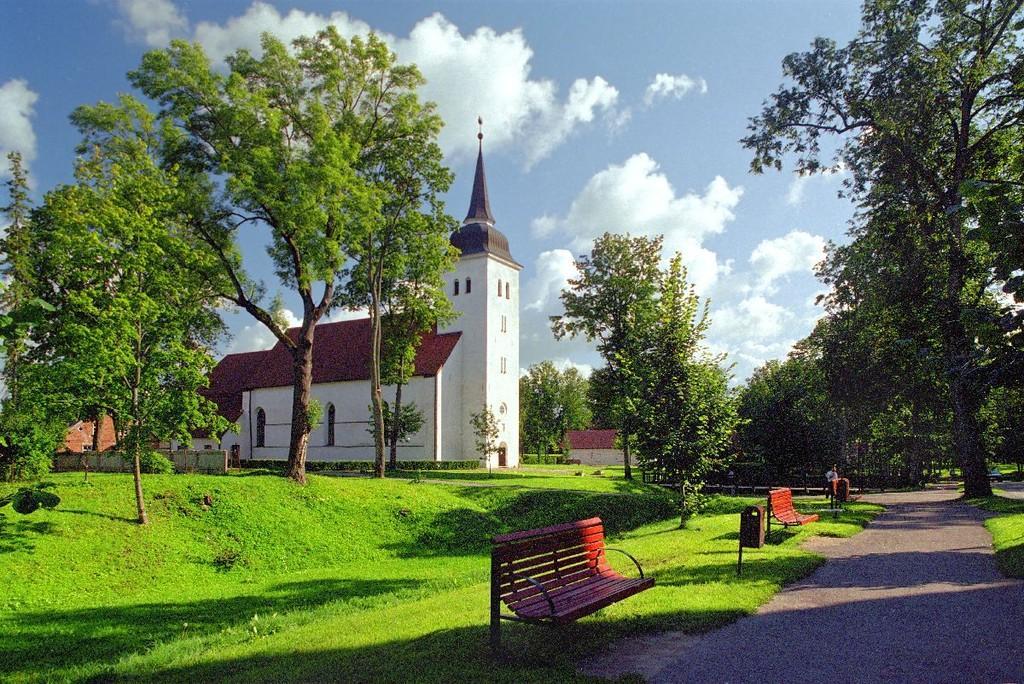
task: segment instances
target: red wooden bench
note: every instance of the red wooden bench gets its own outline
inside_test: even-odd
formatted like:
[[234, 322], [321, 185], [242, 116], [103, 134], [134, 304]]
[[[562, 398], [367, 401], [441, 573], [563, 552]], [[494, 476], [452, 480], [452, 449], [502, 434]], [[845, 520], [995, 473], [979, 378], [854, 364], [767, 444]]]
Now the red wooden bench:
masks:
[[[599, 517], [580, 521], [493, 537], [491, 572], [490, 636], [492, 649], [497, 653], [500, 649], [500, 620], [504, 619], [532, 623], [563, 624], [569, 623], [653, 586], [654, 578], [645, 578], [637, 559], [624, 551], [605, 546], [603, 525]], [[635, 579], [621, 575], [608, 565], [606, 551], [616, 551], [627, 556], [635, 563], [641, 577]], [[501, 613], [502, 602], [512, 611], [511, 615]]]
[[788, 488], [770, 489], [767, 500], [767, 533], [770, 534], [772, 516], [786, 527], [802, 525], [819, 520], [819, 516], [815, 514], [806, 515], [798, 513], [793, 506], [792, 491]]

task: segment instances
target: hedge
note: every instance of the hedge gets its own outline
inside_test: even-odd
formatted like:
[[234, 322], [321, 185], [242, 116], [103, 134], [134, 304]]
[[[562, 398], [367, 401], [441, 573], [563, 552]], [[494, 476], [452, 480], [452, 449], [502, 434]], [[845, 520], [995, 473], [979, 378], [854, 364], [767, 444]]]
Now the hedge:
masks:
[[[306, 472], [311, 473], [329, 471], [358, 472], [373, 472], [376, 464], [372, 461], [307, 461], [305, 465]], [[479, 460], [465, 460], [463, 461], [400, 461], [398, 465], [400, 470], [473, 470], [480, 467]], [[280, 460], [250, 460], [242, 462], [242, 467], [250, 469], [275, 469], [282, 470], [286, 468], [288, 461]]]
[[537, 464], [566, 464], [568, 455], [559, 453], [552, 453], [550, 454], [522, 454], [520, 460], [523, 465]]

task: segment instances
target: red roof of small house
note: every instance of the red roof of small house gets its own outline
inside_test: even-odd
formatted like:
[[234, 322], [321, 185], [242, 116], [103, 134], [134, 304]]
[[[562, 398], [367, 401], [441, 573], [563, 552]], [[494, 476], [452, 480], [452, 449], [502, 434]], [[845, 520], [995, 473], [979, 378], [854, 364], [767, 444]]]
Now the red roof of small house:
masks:
[[617, 431], [613, 429], [591, 429], [587, 430], [575, 430], [566, 432], [566, 438], [570, 449], [614, 449]]
[[[218, 405], [221, 415], [235, 423], [242, 413], [241, 393], [250, 389], [292, 386], [292, 357], [281, 341], [273, 347], [268, 350], [231, 354], [224, 357], [211, 373], [210, 387], [203, 393]], [[322, 383], [369, 379], [370, 354], [370, 319], [366, 318], [354, 320], [316, 325], [314, 337], [312, 383]], [[461, 336], [459, 332], [440, 334], [429, 332], [422, 336], [415, 360], [414, 375], [428, 377], [435, 375], [450, 356]], [[298, 328], [291, 328], [287, 334], [293, 338], [299, 333]]]

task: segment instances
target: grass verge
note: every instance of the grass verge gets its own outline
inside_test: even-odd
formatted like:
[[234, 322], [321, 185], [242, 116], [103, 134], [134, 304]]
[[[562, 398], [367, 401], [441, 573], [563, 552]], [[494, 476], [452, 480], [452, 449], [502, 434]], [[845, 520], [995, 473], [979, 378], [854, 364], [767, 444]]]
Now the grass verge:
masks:
[[993, 545], [999, 570], [1007, 577], [1024, 578], [1024, 501], [997, 496], [969, 500], [968, 503], [1000, 515], [990, 518], [984, 524], [993, 536]]

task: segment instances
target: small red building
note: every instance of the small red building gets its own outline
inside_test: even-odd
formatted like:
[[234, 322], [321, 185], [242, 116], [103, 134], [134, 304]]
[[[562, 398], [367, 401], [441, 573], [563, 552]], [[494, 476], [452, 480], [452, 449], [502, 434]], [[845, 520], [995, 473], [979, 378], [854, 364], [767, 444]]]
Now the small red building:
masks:
[[116, 435], [112, 418], [108, 415], [103, 417], [100, 423], [99, 439], [97, 444], [95, 438], [95, 421], [79, 421], [69, 426], [62, 451], [68, 453], [81, 453], [87, 451], [108, 451], [116, 445]]
[[624, 457], [623, 451], [616, 447], [617, 430], [612, 429], [569, 430], [566, 434], [566, 445], [569, 450], [568, 458], [578, 460], [581, 464], [594, 465], [619, 465], [623, 463]]

